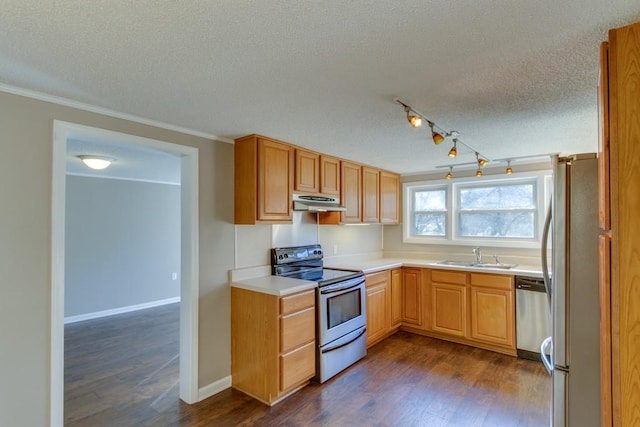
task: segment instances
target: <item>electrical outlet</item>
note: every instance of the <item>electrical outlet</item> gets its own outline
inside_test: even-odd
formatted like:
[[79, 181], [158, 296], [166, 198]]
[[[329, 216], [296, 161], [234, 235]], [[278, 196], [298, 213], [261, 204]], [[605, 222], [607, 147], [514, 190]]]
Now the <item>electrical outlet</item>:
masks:
[[178, 277], [177, 272], [173, 272], [172, 275], [172, 280], [175, 280], [173, 281], [177, 280]]

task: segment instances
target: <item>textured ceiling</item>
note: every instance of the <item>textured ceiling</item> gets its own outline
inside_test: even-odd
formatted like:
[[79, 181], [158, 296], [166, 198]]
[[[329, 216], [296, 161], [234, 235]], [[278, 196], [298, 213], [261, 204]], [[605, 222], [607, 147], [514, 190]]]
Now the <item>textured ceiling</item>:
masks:
[[[409, 128], [402, 109], [392, 101], [397, 95], [445, 129], [460, 131], [462, 140], [492, 159], [557, 152], [568, 153], [597, 150], [596, 93], [599, 43], [606, 38], [606, 30], [640, 20], [639, 0], [505, 1], [476, 0], [232, 1], [154, 1], [116, 2], [32, 0], [4, 0], [0, 17], [0, 82], [230, 139], [250, 133], [259, 133], [317, 150], [403, 173], [425, 172], [448, 162], [448, 143], [436, 147], [428, 141], [426, 131]], [[459, 163], [471, 161], [471, 153], [459, 156]]]

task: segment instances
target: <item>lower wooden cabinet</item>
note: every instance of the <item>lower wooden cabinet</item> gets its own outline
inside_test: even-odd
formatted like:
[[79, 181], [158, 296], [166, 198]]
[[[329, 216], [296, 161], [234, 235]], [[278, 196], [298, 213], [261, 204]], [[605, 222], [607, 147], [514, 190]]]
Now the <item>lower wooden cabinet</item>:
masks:
[[368, 348], [382, 339], [388, 334], [390, 327], [390, 293], [391, 291], [389, 282], [390, 274], [388, 270], [365, 275], [366, 291], [366, 323], [367, 337], [366, 342]]
[[231, 291], [231, 370], [233, 387], [269, 405], [273, 405], [292, 392], [305, 385], [315, 375], [316, 359], [315, 325], [316, 321], [315, 304], [315, 289], [282, 297], [233, 287]]
[[397, 328], [401, 325], [402, 318], [402, 270], [398, 268], [391, 271], [391, 328]]
[[433, 331], [461, 337], [467, 337], [467, 306], [466, 285], [450, 284], [432, 282], [431, 289], [431, 297], [432, 301], [431, 314], [431, 328]]
[[471, 285], [470, 289], [471, 295], [471, 331], [470, 338], [490, 344], [495, 344], [515, 348], [515, 319], [513, 277], [511, 276], [480, 274], [470, 273], [470, 279]]
[[423, 311], [421, 279], [422, 271], [420, 268], [402, 268], [402, 290], [401, 294], [402, 300], [402, 323], [417, 326], [422, 326], [423, 320], [422, 313]]

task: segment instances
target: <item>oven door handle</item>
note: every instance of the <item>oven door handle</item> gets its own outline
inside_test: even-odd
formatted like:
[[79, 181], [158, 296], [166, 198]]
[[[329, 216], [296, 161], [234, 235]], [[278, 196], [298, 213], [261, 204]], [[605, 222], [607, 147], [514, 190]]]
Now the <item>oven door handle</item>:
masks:
[[325, 353], [339, 349], [352, 343], [361, 337], [366, 331], [366, 327], [365, 327], [353, 338], [346, 342], [337, 344], [336, 345], [321, 349], [321, 353]]
[[338, 284], [321, 288], [320, 289], [320, 294], [324, 295], [329, 294], [335, 293], [348, 290], [359, 287], [364, 283], [364, 279], [360, 279], [355, 284], [351, 281], [344, 284]]

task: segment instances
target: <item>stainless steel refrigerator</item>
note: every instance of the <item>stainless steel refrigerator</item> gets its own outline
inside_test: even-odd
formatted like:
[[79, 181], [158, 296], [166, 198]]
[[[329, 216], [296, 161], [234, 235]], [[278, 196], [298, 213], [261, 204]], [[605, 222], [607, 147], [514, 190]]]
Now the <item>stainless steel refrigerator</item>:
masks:
[[[542, 248], [543, 271], [549, 294], [552, 320], [552, 336], [542, 343], [541, 356], [552, 377], [551, 425], [555, 427], [600, 426], [599, 341], [598, 255], [597, 159], [595, 154], [582, 154], [564, 158], [553, 157], [553, 196], [545, 227]], [[547, 268], [547, 236], [551, 236], [551, 269]]]

